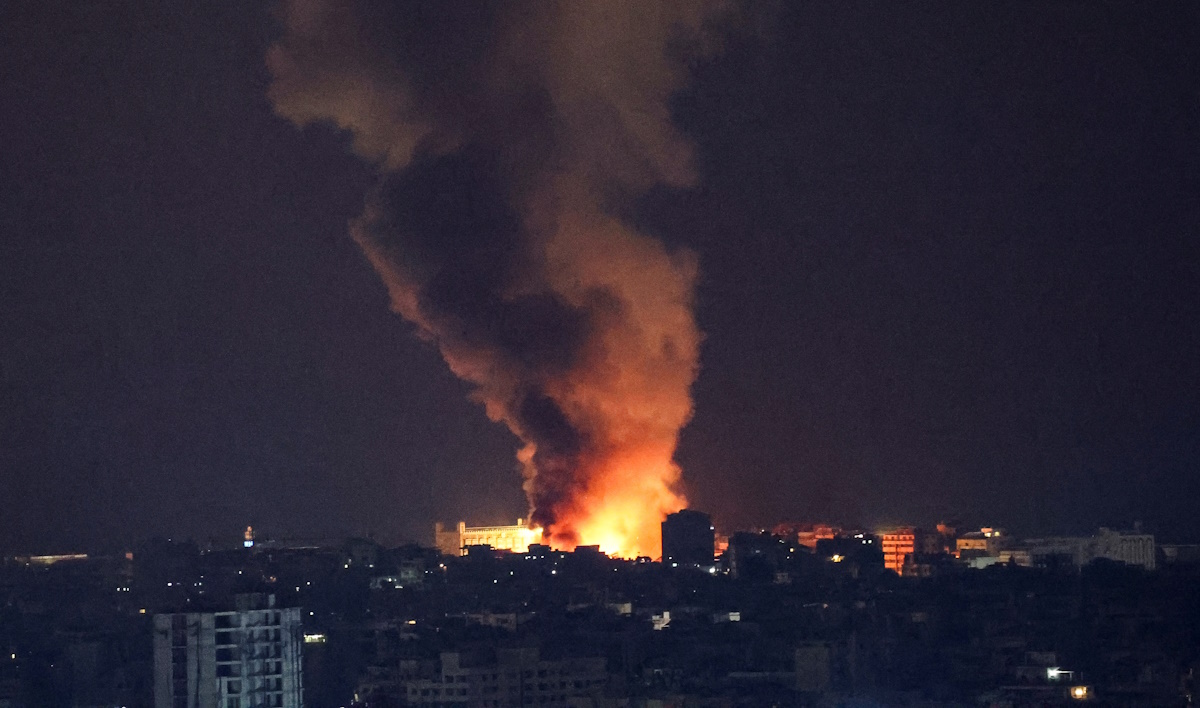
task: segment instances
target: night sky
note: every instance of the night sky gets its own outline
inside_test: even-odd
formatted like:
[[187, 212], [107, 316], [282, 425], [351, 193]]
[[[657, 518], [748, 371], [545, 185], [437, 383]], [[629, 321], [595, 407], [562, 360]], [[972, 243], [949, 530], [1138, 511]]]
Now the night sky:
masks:
[[[688, 497], [726, 529], [785, 521], [932, 524], [944, 517], [1036, 535], [1142, 523], [1165, 539], [1194, 538], [1200, 474], [1200, 4], [1041, 3], [787, 4], [730, 37], [723, 53], [699, 63], [673, 105], [676, 125], [694, 142], [701, 180], [694, 189], [658, 188], [627, 210], [642, 229], [698, 253], [701, 270], [696, 317], [705, 334], [693, 418], [678, 447]], [[348, 136], [324, 125], [298, 129], [271, 111], [264, 55], [281, 30], [260, 3], [16, 2], [0, 5], [0, 551], [114, 547], [153, 535], [234, 541], [246, 523], [278, 536], [320, 537], [371, 533], [384, 542], [430, 541], [433, 521], [509, 522], [526, 513], [511, 433], [487, 419], [432, 346], [390, 310], [385, 287], [347, 231], [376, 178], [376, 168], [352, 154]]]

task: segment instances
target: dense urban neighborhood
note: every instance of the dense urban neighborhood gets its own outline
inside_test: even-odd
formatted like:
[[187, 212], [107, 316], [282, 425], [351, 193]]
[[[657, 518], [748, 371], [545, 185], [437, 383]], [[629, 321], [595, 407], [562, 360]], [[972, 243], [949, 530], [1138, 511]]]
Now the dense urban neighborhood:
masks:
[[[464, 706], [927, 706], [1190, 705], [1200, 665], [1199, 548], [1162, 544], [1140, 530], [1055, 539], [1015, 539], [999, 529], [909, 528], [868, 531], [808, 523], [719, 535], [704, 514], [686, 509], [664, 522], [662, 558], [617, 559], [586, 545], [565, 553], [533, 541], [524, 526], [438, 528], [438, 548], [412, 544], [389, 549], [361, 537], [334, 544], [256, 538], [252, 529], [227, 545], [157, 539], [120, 553], [6, 557], [0, 573], [0, 707], [9, 708], [131, 706], [165, 708]], [[472, 543], [486, 532], [497, 545]]]

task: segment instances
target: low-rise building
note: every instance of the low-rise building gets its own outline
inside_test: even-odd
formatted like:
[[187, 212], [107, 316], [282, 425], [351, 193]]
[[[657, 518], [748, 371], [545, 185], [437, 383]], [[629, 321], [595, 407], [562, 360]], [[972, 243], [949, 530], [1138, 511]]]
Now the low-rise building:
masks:
[[998, 558], [1001, 550], [1006, 547], [1009, 537], [1002, 530], [989, 527], [984, 527], [979, 530], [962, 534], [956, 540], [956, 554], [960, 559], [967, 560], [984, 557], [993, 558]]
[[842, 528], [824, 524], [813, 524], [813, 525], [798, 529], [796, 536], [797, 543], [810, 549], [815, 550], [819, 541], [832, 539], [842, 534]]
[[468, 527], [464, 521], [460, 521], [455, 529], [447, 530], [441, 522], [435, 523], [435, 545], [445, 555], [457, 556], [465, 555], [465, 549], [470, 546], [488, 546], [495, 550], [508, 551], [515, 553], [525, 553], [531, 544], [539, 543], [542, 539], [542, 530], [538, 528], [530, 528], [523, 519], [517, 519], [517, 524], [510, 526], [496, 526]]
[[1143, 567], [1149, 570], [1157, 568], [1154, 536], [1137, 530], [1130, 532], [1116, 531], [1101, 527], [1096, 535], [1088, 537], [1056, 537], [1037, 539], [1029, 539], [1025, 543], [1033, 563], [1044, 565], [1056, 559], [1073, 563], [1076, 567], [1081, 567], [1097, 559], [1105, 559]]
[[1104, 558], [1132, 565], [1138, 565], [1150, 570], [1156, 569], [1156, 552], [1154, 536], [1137, 530], [1130, 532], [1115, 531], [1102, 527], [1093, 539], [1092, 558]]
[[1033, 565], [1031, 553], [1027, 548], [1008, 548], [998, 552], [999, 563], [1015, 565], [1023, 567], [1030, 567]]
[[408, 705], [423, 706], [470, 705], [475, 706], [567, 706], [572, 699], [597, 694], [607, 680], [606, 663], [603, 658], [585, 658], [554, 660], [542, 660], [536, 648], [496, 650], [495, 662], [467, 665], [459, 653], [447, 652], [440, 655], [440, 671], [436, 677], [404, 681], [402, 692]]

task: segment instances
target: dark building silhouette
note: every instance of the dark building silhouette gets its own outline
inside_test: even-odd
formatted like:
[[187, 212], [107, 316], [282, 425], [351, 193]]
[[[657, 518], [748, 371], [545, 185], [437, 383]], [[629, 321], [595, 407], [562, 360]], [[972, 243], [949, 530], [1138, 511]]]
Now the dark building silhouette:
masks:
[[662, 523], [662, 536], [663, 564], [710, 566], [714, 564], [715, 529], [708, 514], [694, 510], [685, 509], [668, 516]]

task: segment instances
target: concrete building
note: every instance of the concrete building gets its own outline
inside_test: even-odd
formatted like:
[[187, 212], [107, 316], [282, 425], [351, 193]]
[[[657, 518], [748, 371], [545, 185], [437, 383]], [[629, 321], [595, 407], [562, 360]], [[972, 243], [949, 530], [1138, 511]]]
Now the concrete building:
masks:
[[708, 514], [690, 509], [686, 509], [668, 515], [661, 525], [662, 535], [662, 563], [672, 565], [684, 565], [708, 567], [714, 565], [715, 529]]
[[998, 551], [998, 558], [1000, 563], [1007, 564], [1013, 564], [1023, 567], [1030, 567], [1033, 565], [1032, 556], [1027, 548], [1010, 548]]
[[402, 692], [409, 706], [568, 706], [572, 699], [587, 697], [598, 693], [607, 679], [605, 658], [568, 659], [556, 661], [541, 659], [537, 648], [496, 650], [496, 663], [465, 665], [460, 654], [448, 652], [440, 655], [440, 671], [436, 678], [415, 679], [404, 682]]
[[1076, 567], [1081, 567], [1097, 559], [1105, 559], [1143, 567], [1149, 570], [1156, 569], [1156, 549], [1153, 535], [1136, 530], [1132, 532], [1115, 531], [1101, 527], [1096, 535], [1089, 537], [1056, 537], [1026, 540], [1025, 545], [1034, 564], [1046, 564], [1051, 559], [1056, 558], [1073, 563]]
[[1093, 539], [1093, 557], [1123, 562], [1130, 565], [1138, 565], [1150, 570], [1156, 569], [1156, 549], [1154, 536], [1137, 530], [1130, 532], [1113, 531], [1102, 527]]
[[467, 546], [489, 546], [497, 550], [510, 551], [514, 553], [525, 553], [531, 544], [541, 543], [542, 539], [542, 528], [528, 528], [524, 519], [518, 518], [516, 524], [511, 526], [497, 526], [467, 527], [465, 521], [460, 521], [455, 529], [448, 531], [440, 521], [435, 524], [435, 546], [445, 555], [457, 556], [465, 555]]
[[797, 543], [810, 549], [815, 551], [819, 541], [834, 539], [842, 534], [842, 528], [824, 524], [815, 524], [808, 527], [797, 530], [796, 539]]
[[905, 527], [878, 534], [881, 540], [881, 547], [884, 557], [884, 564], [887, 569], [892, 570], [898, 574], [902, 574], [906, 558], [915, 551], [916, 541], [916, 534], [914, 529]]
[[956, 540], [955, 554], [959, 559], [968, 560], [985, 557], [990, 558], [998, 558], [1001, 550], [1006, 547], [1009, 539], [1003, 530], [989, 527], [984, 527], [979, 530], [962, 534]]
[[274, 595], [247, 594], [237, 596], [232, 610], [224, 611], [159, 614], [154, 616], [154, 704], [156, 708], [301, 708], [303, 701], [301, 645], [303, 641], [300, 608], [276, 608]]

